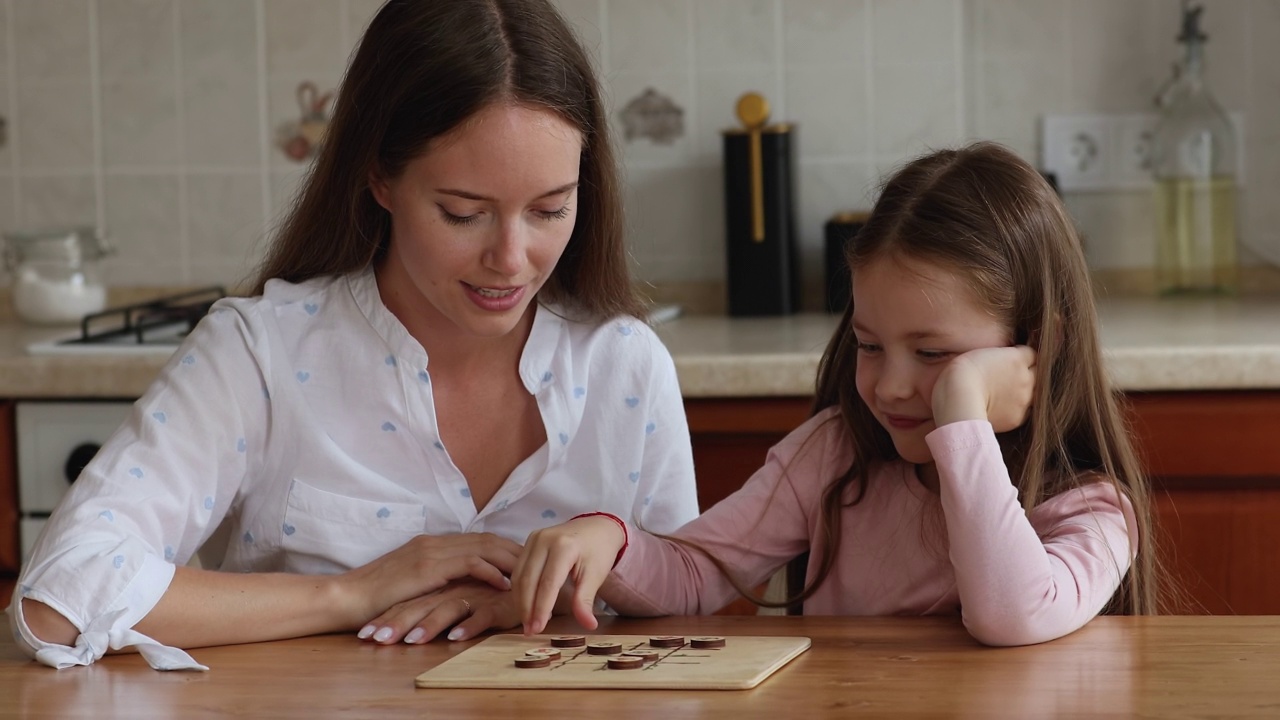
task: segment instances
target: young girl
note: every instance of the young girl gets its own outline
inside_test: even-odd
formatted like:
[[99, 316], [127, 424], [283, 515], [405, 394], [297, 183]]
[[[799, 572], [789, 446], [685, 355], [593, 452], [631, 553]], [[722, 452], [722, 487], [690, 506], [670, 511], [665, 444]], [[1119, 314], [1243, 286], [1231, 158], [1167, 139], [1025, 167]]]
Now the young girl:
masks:
[[[647, 326], [628, 271], [618, 189], [604, 105], [587, 55], [548, 0], [388, 0], [373, 18], [347, 71], [324, 147], [261, 272], [254, 297], [223, 301], [202, 321], [55, 511], [22, 572], [11, 610], [20, 646], [50, 666], [89, 664], [109, 650], [136, 648], [155, 668], [201, 668], [183, 649], [349, 630], [370, 643], [426, 642], [445, 631], [454, 640], [520, 622], [506, 579], [529, 532], [590, 509], [602, 509], [671, 532], [697, 515], [691, 448], [672, 359]], [[231, 539], [212, 566], [189, 568], [186, 562], [222, 528]]]
[[590, 604], [596, 594], [623, 615], [710, 614], [805, 551], [810, 553], [802, 601], [808, 614], [886, 615], [959, 613], [974, 638], [994, 646], [1044, 642], [1074, 631], [1100, 612], [1154, 613], [1154, 571], [1150, 543], [1147, 489], [1102, 366], [1093, 298], [1080, 242], [1059, 199], [1035, 170], [1000, 145], [983, 144], [927, 155], [892, 176], [848, 256], [853, 275], [853, 297], [820, 365], [814, 416], [771, 450], [765, 465], [738, 491], [668, 538], [647, 534], [634, 524], [596, 514], [533, 534], [512, 577], [529, 634], [543, 630], [564, 579], [575, 583], [573, 612], [585, 627], [595, 628]]

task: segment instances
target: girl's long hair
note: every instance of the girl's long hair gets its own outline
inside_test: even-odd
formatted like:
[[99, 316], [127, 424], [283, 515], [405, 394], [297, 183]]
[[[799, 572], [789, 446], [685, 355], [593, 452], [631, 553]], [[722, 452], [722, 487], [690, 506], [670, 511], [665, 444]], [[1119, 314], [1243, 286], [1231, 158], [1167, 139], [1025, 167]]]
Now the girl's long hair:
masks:
[[591, 62], [566, 22], [547, 0], [389, 0], [373, 18], [353, 57], [341, 87], [323, 146], [290, 214], [285, 219], [252, 283], [255, 294], [273, 277], [295, 282], [361, 270], [385, 255], [390, 238], [391, 217], [370, 192], [370, 177], [395, 178], [436, 139], [446, 134], [492, 103], [513, 103], [552, 111], [583, 134], [577, 220], [567, 247], [538, 299], [559, 302], [594, 319], [625, 313], [643, 318], [645, 309], [632, 284], [625, 246], [620, 184], [604, 106]]
[[[1105, 612], [1150, 615], [1158, 612], [1161, 569], [1154, 553], [1149, 490], [1114, 391], [1104, 371], [1093, 291], [1080, 239], [1059, 197], [1037, 171], [1009, 150], [995, 143], [978, 143], [960, 149], [935, 152], [909, 163], [887, 181], [870, 217], [850, 245], [846, 260], [854, 273], [883, 257], [899, 257], [927, 263], [959, 273], [990, 312], [1011, 327], [1016, 343], [1030, 345], [1037, 353], [1035, 394], [1026, 423], [997, 437], [1023, 508], [1030, 509], [1058, 494], [1103, 477], [1133, 504], [1142, 548]], [[862, 498], [874, 466], [898, 458], [890, 437], [856, 392], [857, 345], [851, 324], [854, 308], [852, 298], [820, 362], [813, 413], [836, 406], [854, 458], [846, 472], [829, 483], [823, 495], [819, 535], [824, 552], [798, 601], [810, 596], [830, 573], [840, 541], [842, 509]]]

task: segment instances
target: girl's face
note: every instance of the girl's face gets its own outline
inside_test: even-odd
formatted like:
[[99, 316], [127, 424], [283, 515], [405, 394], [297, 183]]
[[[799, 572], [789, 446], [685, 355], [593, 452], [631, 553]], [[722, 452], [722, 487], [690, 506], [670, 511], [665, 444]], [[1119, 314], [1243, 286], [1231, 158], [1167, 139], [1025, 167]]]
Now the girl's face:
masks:
[[891, 256], [878, 259], [853, 273], [853, 328], [858, 344], [856, 384], [859, 395], [891, 437], [898, 454], [910, 463], [923, 464], [933, 461], [924, 439], [934, 428], [931, 404], [933, 388], [942, 370], [953, 358], [969, 350], [1010, 345], [1011, 331], [980, 304], [974, 292], [955, 273], [933, 264]]
[[410, 162], [397, 178], [372, 178], [371, 187], [374, 197], [393, 217], [388, 255], [378, 269], [379, 288], [385, 303], [411, 330], [422, 329], [434, 337], [501, 337], [517, 327], [535, 296], [554, 269], [571, 236], [576, 218], [582, 134], [552, 111], [500, 103], [486, 107], [449, 134], [432, 141], [427, 152]]

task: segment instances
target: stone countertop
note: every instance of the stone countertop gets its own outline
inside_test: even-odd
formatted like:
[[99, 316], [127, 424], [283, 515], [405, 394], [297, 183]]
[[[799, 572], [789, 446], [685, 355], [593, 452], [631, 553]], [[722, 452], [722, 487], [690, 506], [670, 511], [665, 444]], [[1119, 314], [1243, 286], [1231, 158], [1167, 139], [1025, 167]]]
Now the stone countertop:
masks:
[[[1119, 388], [1130, 391], [1181, 390], [1280, 389], [1280, 297], [1250, 297], [1234, 299], [1109, 298], [1099, 302], [1104, 352], [1109, 371]], [[811, 394], [818, 362], [839, 317], [831, 315], [798, 315], [774, 318], [736, 318], [690, 315], [662, 324], [657, 332], [673, 355], [685, 397], [805, 396]], [[29, 344], [68, 334], [67, 330], [29, 328], [11, 320], [0, 321], [0, 398], [136, 398], [146, 389], [168, 358], [164, 354], [120, 355], [32, 355], [26, 349]]]

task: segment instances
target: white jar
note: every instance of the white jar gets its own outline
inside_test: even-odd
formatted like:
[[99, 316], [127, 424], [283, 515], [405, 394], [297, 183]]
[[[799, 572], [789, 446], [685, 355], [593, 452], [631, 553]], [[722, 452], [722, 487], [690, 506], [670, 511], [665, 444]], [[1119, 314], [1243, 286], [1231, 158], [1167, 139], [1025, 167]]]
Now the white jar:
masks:
[[45, 231], [5, 234], [5, 262], [11, 274], [13, 308], [18, 317], [29, 323], [43, 325], [78, 324], [86, 315], [102, 311], [106, 306], [107, 294], [99, 273], [100, 259], [109, 251], [92, 228], [72, 228]]

